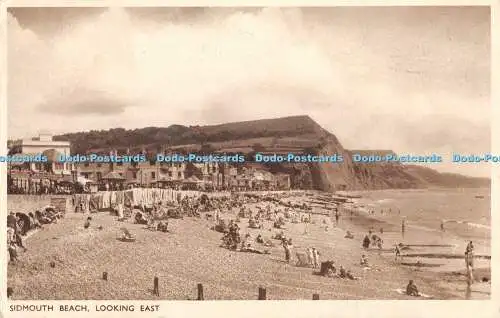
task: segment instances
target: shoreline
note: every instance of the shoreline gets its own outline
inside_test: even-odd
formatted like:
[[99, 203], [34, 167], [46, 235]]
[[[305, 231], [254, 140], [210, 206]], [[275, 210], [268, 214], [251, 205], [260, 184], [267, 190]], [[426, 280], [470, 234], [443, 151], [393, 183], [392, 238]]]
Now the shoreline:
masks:
[[[409, 278], [414, 278], [423, 292], [435, 295], [435, 299], [464, 299], [465, 278], [461, 273], [462, 267], [453, 268], [443, 267], [441, 271], [436, 271], [434, 267], [423, 267], [407, 266], [394, 262], [392, 251], [365, 250], [361, 249], [361, 234], [366, 232], [374, 224], [383, 224], [385, 247], [391, 247], [386, 242], [397, 241], [398, 237], [398, 227], [385, 220], [379, 221], [361, 212], [353, 216], [352, 221], [349, 214], [345, 214], [341, 217], [339, 226], [335, 227], [331, 219], [331, 208], [334, 204], [326, 203], [327, 210], [317, 206], [313, 207], [314, 213], [312, 214], [315, 224], [307, 225], [309, 234], [304, 235], [304, 224], [287, 223], [287, 231], [297, 244], [295, 248], [298, 252], [307, 246], [316, 245], [324, 254], [323, 260], [331, 258], [345, 264], [348, 268], [352, 267], [354, 273], [361, 276], [367, 285], [367, 290], [358, 289], [356, 282], [334, 280], [336, 285], [340, 283], [346, 290], [331, 291], [325, 286], [319, 291], [322, 299], [413, 299], [406, 296], [388, 293], [389, 289], [402, 288]], [[246, 271], [262, 278], [249, 280], [252, 286], [260, 281], [270, 285], [270, 290], [279, 289], [283, 295], [272, 295], [278, 299], [310, 299], [310, 295], [306, 297], [304, 293], [308, 290], [316, 290], [311, 286], [322, 286], [332, 279], [311, 277], [310, 270], [281, 263], [283, 249], [275, 246], [269, 259], [263, 256], [244, 253], [234, 254], [232, 262], [241, 263], [242, 270], [247, 267]], [[213, 267], [216, 263], [211, 258], [218, 254], [223, 260], [226, 256], [226, 251], [213, 245], [220, 242], [219, 233], [207, 230], [211, 223], [201, 219], [189, 218], [182, 220], [172, 220], [174, 231], [165, 237], [165, 243], [169, 250], [160, 253], [175, 253], [165, 259], [173, 257], [184, 257], [195, 262], [198, 257], [194, 253], [211, 254], [197, 261], [218, 273], [220, 265]], [[48, 225], [46, 229], [33, 233], [27, 240], [29, 250], [26, 255], [27, 261], [31, 260], [38, 263], [44, 259], [50, 259], [50, 254], [55, 252], [50, 246], [47, 255], [30, 255], [33, 250], [30, 245], [42, 247], [47, 244], [60, 245], [64, 246], [70, 242], [77, 244], [77, 248], [88, 253], [98, 252], [86, 244], [93, 242], [113, 254], [111, 247], [117, 242], [109, 241], [111, 233], [104, 231], [97, 231], [90, 236], [86, 235], [78, 228], [83, 220], [84, 214], [68, 213], [69, 218], [61, 220], [60, 224]], [[222, 292], [219, 296], [207, 295], [207, 299], [253, 299], [247, 292], [234, 287], [232, 281], [238, 282], [242, 276], [250, 275], [240, 271], [238, 275], [234, 273], [231, 281], [223, 280], [223, 285], [231, 289], [232, 293]], [[146, 241], [153, 240], [150, 247], [138, 247], [146, 258], [153, 260], [159, 258], [150, 254], [149, 249], [154, 249], [157, 243], [155, 237], [162, 237], [154, 232], [147, 232], [136, 225], [127, 224], [139, 235], [143, 236]], [[117, 229], [125, 224], [118, 222], [106, 212], [100, 212], [91, 215], [96, 221]], [[18, 289], [19, 279], [23, 281], [33, 279], [9, 265], [9, 284], [14, 283]], [[78, 253], [63, 262], [74, 263], [76, 267], [73, 270], [87, 276], [88, 269], [83, 269], [78, 264], [86, 261]], [[366, 253], [375, 267], [375, 271], [363, 271], [359, 266], [359, 258], [362, 253]], [[178, 265], [173, 265], [172, 275], [179, 276], [180, 281], [193, 279], [181, 269], [174, 269]], [[378, 292], [373, 288], [379, 281], [380, 276], [390, 279], [382, 284], [387, 285], [385, 294]], [[309, 196], [304, 192], [291, 195], [290, 199], [301, 201], [308, 201], [316, 196]], [[205, 278], [200, 277], [198, 281], [208, 284], [214, 284], [214, 273], [208, 274]], [[408, 242], [419, 236], [419, 230], [409, 229], [409, 233], [405, 235]], [[58, 291], [56, 297], [69, 297], [73, 299], [79, 299], [69, 291]], [[489, 266], [483, 269], [479, 267], [475, 269], [479, 276], [491, 275]], [[259, 231], [246, 228], [247, 219], [242, 218], [242, 236], [246, 231], [255, 234]], [[149, 297], [135, 293], [130, 294], [122, 299], [149, 299]], [[343, 238], [346, 230], [354, 231], [357, 235], [353, 241]], [[486, 295], [472, 290], [470, 298], [478, 299], [484, 299]], [[326, 232], [321, 224], [321, 219], [328, 219], [331, 229]], [[101, 257], [108, 259], [107, 263], [112, 264], [118, 260], [113, 256], [108, 256], [100, 252]], [[36, 294], [23, 292], [22, 299], [28, 299], [30, 294], [33, 296], [46, 294], [39, 290]], [[125, 254], [124, 259], [131, 258], [130, 262], [142, 262], [134, 255]], [[485, 284], [475, 283], [472, 289], [479, 288], [481, 292], [485, 293]], [[268, 236], [277, 231], [271, 227], [269, 230], [261, 231], [264, 235]], [[415, 246], [411, 253], [421, 253], [424, 248]], [[418, 257], [409, 257], [402, 262], [410, 263], [416, 261]], [[254, 263], [256, 267], [262, 269], [262, 273], [254, 272], [255, 268], [247, 266]], [[235, 217], [231, 212], [226, 211], [223, 215], [227, 218]], [[169, 299], [181, 299], [179, 294], [172, 294]], [[185, 251], [183, 245], [191, 246], [192, 252]], [[98, 293], [88, 299], [102, 299]], [[67, 280], [72, 281], [65, 273], [59, 273]], [[269, 203], [261, 200], [256, 206]], [[172, 244], [171, 240], [178, 241], [182, 245]], [[245, 286], [250, 287], [243, 280], [239, 282]], [[101, 245], [108, 241], [112, 246]], [[425, 263], [432, 264], [426, 258]], [[194, 278], [199, 276], [193, 272]], [[155, 269], [158, 265], [151, 264]], [[279, 285], [280, 278], [284, 281]], [[464, 260], [458, 260], [461, 265]], [[89, 294], [96, 293], [89, 290]], [[186, 288], [179, 286], [180, 290]], [[47, 285], [53, 284], [47, 281]], [[185, 281], [181, 285], [187, 285]], [[96, 239], [102, 236], [101, 240]], [[297, 290], [293, 291], [292, 286]]]

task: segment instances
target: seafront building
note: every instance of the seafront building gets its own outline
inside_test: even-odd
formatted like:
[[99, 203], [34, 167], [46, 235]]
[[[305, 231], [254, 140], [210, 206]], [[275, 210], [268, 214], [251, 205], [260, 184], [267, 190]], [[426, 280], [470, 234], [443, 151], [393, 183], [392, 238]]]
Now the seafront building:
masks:
[[54, 141], [52, 135], [48, 133], [40, 133], [39, 136], [29, 139], [22, 139], [14, 141], [10, 144], [9, 155], [26, 155], [35, 156], [41, 154], [47, 157], [48, 161], [46, 163], [38, 162], [29, 163], [29, 168], [32, 172], [49, 173], [59, 175], [71, 175], [73, 170], [75, 169], [74, 164], [67, 162], [66, 163], [58, 162], [58, 157], [62, 155], [69, 156], [71, 152], [71, 146], [70, 142], [64, 141]]
[[17, 140], [9, 143], [9, 155], [30, 155], [35, 156], [41, 154], [47, 157], [47, 162], [8, 163], [8, 173], [9, 193], [67, 193], [77, 191], [118, 190], [136, 187], [149, 187], [183, 189], [222, 190], [244, 191], [255, 190], [288, 190], [292, 188], [289, 174], [273, 173], [251, 166], [240, 165], [236, 166], [224, 163], [178, 163], [153, 161], [125, 163], [109, 163], [87, 162], [76, 163], [68, 162], [59, 162], [58, 158], [62, 156], [71, 156], [71, 143], [64, 141], [54, 141], [51, 134], [41, 133], [37, 138]]

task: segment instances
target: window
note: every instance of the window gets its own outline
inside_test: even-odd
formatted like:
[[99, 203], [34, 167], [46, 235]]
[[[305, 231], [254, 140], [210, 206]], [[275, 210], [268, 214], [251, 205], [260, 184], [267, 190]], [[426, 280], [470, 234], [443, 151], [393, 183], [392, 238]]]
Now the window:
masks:
[[135, 172], [133, 172], [133, 179], [137, 179], [137, 173]]
[[102, 167], [102, 163], [97, 163], [97, 167]]
[[171, 171], [169, 171], [168, 174], [169, 177], [172, 177], [173, 175]]
[[151, 178], [154, 179], [156, 178], [156, 176], [155, 172], [151, 172]]
[[182, 177], [182, 173], [180, 172], [178, 172], [178, 179], [181, 179]]
[[89, 163], [87, 162], [85, 162], [84, 165], [85, 167], [89, 167]]
[[96, 176], [97, 174], [97, 179], [100, 180], [102, 179], [102, 172], [97, 172]]

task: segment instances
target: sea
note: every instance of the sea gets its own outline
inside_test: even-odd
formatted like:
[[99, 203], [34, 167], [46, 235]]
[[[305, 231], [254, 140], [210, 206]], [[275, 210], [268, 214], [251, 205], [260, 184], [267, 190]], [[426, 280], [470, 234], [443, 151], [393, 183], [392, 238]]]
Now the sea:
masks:
[[[384, 241], [393, 244], [400, 242], [407, 244], [450, 245], [446, 250], [433, 249], [433, 253], [463, 254], [465, 247], [469, 241], [473, 241], [476, 255], [491, 255], [491, 190], [487, 188], [460, 189], [423, 189], [364, 191], [359, 193], [362, 197], [354, 200], [358, 211], [362, 211], [369, 216], [392, 225], [392, 232], [384, 233]], [[405, 236], [401, 231], [403, 219], [405, 222]], [[442, 222], [444, 226], [444, 232], [441, 228]], [[371, 215], [369, 211], [376, 211]]]

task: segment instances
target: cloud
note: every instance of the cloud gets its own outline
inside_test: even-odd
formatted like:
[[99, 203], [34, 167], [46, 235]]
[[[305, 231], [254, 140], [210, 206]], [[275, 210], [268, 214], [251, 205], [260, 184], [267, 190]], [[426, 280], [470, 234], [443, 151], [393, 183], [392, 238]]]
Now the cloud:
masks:
[[120, 101], [120, 96], [107, 96], [105, 92], [89, 90], [85, 88], [81, 89], [76, 89], [72, 86], [68, 92], [62, 90], [60, 97], [51, 98], [49, 103], [38, 105], [37, 110], [47, 114], [67, 116], [80, 115], [99, 115], [103, 116], [110, 115], [117, 115], [123, 113], [128, 106], [125, 101]]
[[[489, 150], [489, 32], [488, 13], [455, 8], [428, 10], [413, 9], [385, 11], [381, 8], [374, 15], [352, 8], [329, 10], [328, 15], [319, 9], [275, 8], [246, 10], [201, 8], [166, 10], [129, 9], [111, 8], [99, 14], [85, 15], [48, 28], [42, 23], [31, 23], [28, 30], [13, 15], [9, 15], [8, 31], [9, 101], [9, 134], [14, 137], [34, 135], [38, 130], [47, 129], [55, 133], [117, 127], [134, 128], [175, 124], [208, 124], [302, 114], [308, 114], [325, 128], [335, 134], [347, 148], [379, 148], [418, 152], [446, 149]], [[43, 9], [48, 10], [79, 10], [75, 9]]]

